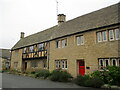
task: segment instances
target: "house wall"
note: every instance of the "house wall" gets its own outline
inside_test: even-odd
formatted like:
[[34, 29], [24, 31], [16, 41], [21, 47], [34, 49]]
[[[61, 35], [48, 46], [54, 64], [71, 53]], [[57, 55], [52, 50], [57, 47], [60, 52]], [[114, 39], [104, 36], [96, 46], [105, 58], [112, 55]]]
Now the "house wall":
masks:
[[[90, 67], [90, 69], [85, 69], [85, 73], [87, 74], [88, 73], [94, 72], [93, 71], [98, 69], [98, 58], [107, 58], [116, 57], [120, 57], [120, 55], [118, 53], [118, 40], [112, 41], [100, 42], [99, 44], [96, 40], [96, 31], [106, 30], [110, 30], [109, 29], [117, 27], [118, 26], [114, 26], [110, 27], [101, 29], [93, 30], [95, 31], [90, 31], [82, 33], [79, 34], [66, 37], [65, 38], [67, 38], [67, 46], [64, 48], [56, 48], [56, 40], [51, 41], [50, 44], [50, 61], [49, 61], [50, 63], [49, 68], [50, 66], [49, 70], [51, 71], [55, 69], [55, 60], [66, 59], [67, 59], [68, 63], [68, 66], [67, 71], [73, 75], [73, 76], [77, 76], [78, 71], [77, 60], [81, 60], [81, 59], [85, 61], [85, 68], [88, 67]], [[85, 40], [85, 44], [83, 45], [81, 45], [77, 46], [76, 41], [76, 36], [79, 35], [84, 35]], [[61, 39], [57, 39], [59, 40], [64, 39], [64, 38], [59, 38]], [[119, 49], [120, 51], [120, 48]]]
[[[18, 50], [11, 51], [12, 54], [11, 54], [11, 70], [18, 70], [18, 71], [22, 71], [22, 49], [18, 49]], [[15, 64], [15, 63], [17, 63]], [[17, 65], [16, 64], [17, 64]]]

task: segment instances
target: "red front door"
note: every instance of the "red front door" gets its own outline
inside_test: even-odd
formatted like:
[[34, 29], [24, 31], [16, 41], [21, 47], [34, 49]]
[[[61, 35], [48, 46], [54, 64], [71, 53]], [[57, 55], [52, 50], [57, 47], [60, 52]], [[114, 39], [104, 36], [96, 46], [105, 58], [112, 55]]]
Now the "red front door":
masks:
[[79, 73], [81, 75], [85, 75], [85, 65], [84, 60], [79, 60], [81, 61], [78, 61]]

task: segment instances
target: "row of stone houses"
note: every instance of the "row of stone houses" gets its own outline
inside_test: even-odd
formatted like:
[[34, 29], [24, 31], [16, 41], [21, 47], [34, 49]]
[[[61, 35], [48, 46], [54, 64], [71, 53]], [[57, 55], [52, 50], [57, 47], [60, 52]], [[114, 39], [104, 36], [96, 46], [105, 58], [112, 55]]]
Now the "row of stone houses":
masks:
[[0, 49], [0, 71], [3, 70], [11, 68], [10, 67], [10, 56], [11, 54], [10, 49]]
[[11, 50], [11, 69], [15, 69], [23, 72], [28, 71], [30, 71], [42, 69], [47, 69], [50, 71], [61, 68], [61, 69], [66, 70], [74, 76], [87, 74], [92, 72], [95, 70], [100, 70], [105, 68], [106, 66], [111, 65], [120, 66], [120, 44], [119, 46], [120, 40], [120, 21], [119, 16], [120, 8], [119, 10], [120, 3], [116, 4], [87, 14], [68, 21], [66, 21], [66, 15], [62, 14], [58, 14], [58, 25], [52, 27], [43, 31], [33, 34], [29, 36], [25, 37], [23, 31], [21, 34], [21, 38], [14, 46]]

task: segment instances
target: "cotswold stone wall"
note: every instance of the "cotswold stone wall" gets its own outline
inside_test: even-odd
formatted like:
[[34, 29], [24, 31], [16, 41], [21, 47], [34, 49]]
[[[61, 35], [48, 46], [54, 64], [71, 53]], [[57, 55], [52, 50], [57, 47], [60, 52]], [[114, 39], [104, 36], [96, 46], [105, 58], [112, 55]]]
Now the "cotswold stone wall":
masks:
[[[71, 73], [73, 76], [77, 76], [78, 74], [78, 69], [77, 60], [84, 60], [85, 62], [85, 68], [88, 67], [89, 67], [89, 69], [85, 69], [85, 73], [87, 74], [92, 72], [98, 69], [98, 58], [107, 58], [116, 57], [120, 57], [120, 55], [118, 55], [118, 40], [113, 41], [109, 41], [103, 42], [98, 43], [97, 40], [96, 32], [99, 31], [112, 29], [117, 27], [119, 26], [116, 26], [112, 27], [114, 26], [107, 28], [99, 29], [92, 31], [90, 31], [74, 35], [62, 38], [57, 39], [57, 40], [61, 40], [65, 38], [67, 38], [67, 46], [64, 48], [56, 48], [56, 40], [51, 41], [50, 44], [50, 66], [49, 64], [50, 68], [50, 72], [51, 71], [55, 69], [55, 60], [66, 59], [68, 61], [68, 65], [66, 66], [68, 66], [67, 71]], [[76, 40], [76, 36], [78, 35], [83, 35], [84, 37], [84, 45], [81, 45], [77, 46]]]

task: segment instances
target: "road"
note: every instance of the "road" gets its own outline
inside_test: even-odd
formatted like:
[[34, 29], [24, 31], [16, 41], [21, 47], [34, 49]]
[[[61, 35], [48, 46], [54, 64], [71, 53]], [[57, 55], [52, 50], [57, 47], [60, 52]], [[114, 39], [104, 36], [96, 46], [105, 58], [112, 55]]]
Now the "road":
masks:
[[[2, 88], [81, 88], [82, 89], [87, 87], [76, 86], [78, 85], [71, 83], [66, 83], [54, 82], [49, 80], [45, 80], [33, 78], [25, 76], [14, 75], [12, 74], [3, 73], [2, 76]], [[99, 89], [95, 89], [91, 88], [90, 90], [97, 90]]]

